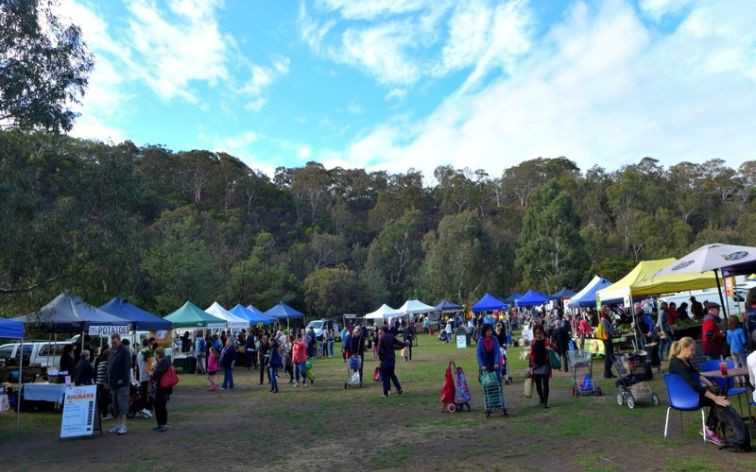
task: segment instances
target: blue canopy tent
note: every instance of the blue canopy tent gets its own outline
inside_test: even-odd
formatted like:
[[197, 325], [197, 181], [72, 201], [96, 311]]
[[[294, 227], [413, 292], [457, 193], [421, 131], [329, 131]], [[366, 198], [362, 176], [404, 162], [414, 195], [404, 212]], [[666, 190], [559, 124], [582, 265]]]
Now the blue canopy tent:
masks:
[[136, 306], [129, 303], [124, 299], [115, 297], [100, 307], [101, 310], [128, 321], [134, 331], [153, 331], [170, 330], [172, 325], [171, 322], [148, 312]]
[[271, 317], [274, 317], [279, 320], [283, 319], [287, 319], [287, 320], [299, 318], [304, 318], [304, 314], [286, 304], [280, 301], [279, 303], [265, 312], [264, 315]]
[[10, 320], [6, 319], [0, 319], [0, 339], [10, 338], [11, 339], [19, 339], [23, 338], [24, 334], [24, 324], [19, 321]]
[[446, 313], [462, 311], [463, 307], [460, 305], [445, 299], [435, 306], [435, 311], [437, 312]]
[[521, 293], [517, 291], [515, 291], [508, 297], [503, 300], [506, 304], [510, 305], [514, 304], [516, 299], [523, 297]]
[[258, 310], [256, 312], [251, 309], [240, 304], [239, 303], [228, 311], [235, 315], [245, 319], [249, 321], [251, 325], [255, 325], [261, 323], [266, 324], [270, 324], [277, 321], [267, 316]]
[[515, 303], [518, 307], [524, 307], [542, 305], [549, 303], [549, 297], [537, 291], [531, 289], [527, 292], [521, 297], [516, 300]]
[[267, 315], [262, 311], [258, 309], [254, 306], [249, 304], [246, 308], [254, 315], [256, 316], [256, 319], [262, 319], [260, 320], [268, 319], [270, 324], [277, 322], [278, 320], [276, 317]]
[[14, 319], [29, 324], [34, 324], [43, 327], [49, 327], [51, 331], [67, 331], [72, 332], [83, 331], [90, 326], [128, 326], [129, 321], [87, 304], [81, 298], [62, 293], [49, 303], [41, 308], [39, 312], [16, 318]]
[[486, 311], [501, 310], [506, 308], [506, 303], [494, 296], [487, 292], [481, 299], [472, 306], [472, 312], [477, 313]]
[[[19, 353], [23, 353], [24, 324], [19, 321], [4, 319], [0, 319], [0, 338], [20, 339]], [[16, 412], [17, 416], [16, 427], [19, 427], [20, 423], [20, 407], [21, 401], [20, 394], [17, 394], [16, 407]], [[22, 373], [23, 369], [23, 359], [19, 364], [19, 377], [18, 375], [19, 385], [21, 385], [23, 381], [23, 377]], [[22, 358], [24, 354], [20, 354]]]
[[595, 276], [583, 289], [570, 299], [568, 306], [570, 308], [582, 308], [595, 307], [596, 303], [596, 292], [613, 284], [612, 282], [599, 276]]
[[549, 297], [550, 300], [558, 300], [567, 299], [572, 297], [577, 293], [571, 290], [570, 290], [565, 287], [564, 287]]

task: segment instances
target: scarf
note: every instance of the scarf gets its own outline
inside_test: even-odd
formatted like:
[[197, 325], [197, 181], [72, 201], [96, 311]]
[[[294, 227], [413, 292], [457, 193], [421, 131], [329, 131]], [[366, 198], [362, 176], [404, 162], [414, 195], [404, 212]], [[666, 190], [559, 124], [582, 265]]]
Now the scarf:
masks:
[[493, 338], [485, 338], [483, 339], [484, 345], [484, 349], [488, 352], [492, 352], [494, 346], [493, 345]]

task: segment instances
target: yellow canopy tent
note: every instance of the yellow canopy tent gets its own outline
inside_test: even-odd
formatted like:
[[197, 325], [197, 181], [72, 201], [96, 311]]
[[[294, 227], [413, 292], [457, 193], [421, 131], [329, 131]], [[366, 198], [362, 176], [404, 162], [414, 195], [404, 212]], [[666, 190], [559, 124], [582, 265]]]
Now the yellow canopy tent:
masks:
[[663, 259], [639, 262], [634, 269], [624, 277], [610, 286], [596, 292], [597, 301], [606, 302], [622, 300], [626, 304], [630, 304], [633, 297], [711, 288], [717, 285], [714, 273], [710, 271], [702, 274], [679, 274], [654, 277], [657, 272], [674, 262], [673, 258]]

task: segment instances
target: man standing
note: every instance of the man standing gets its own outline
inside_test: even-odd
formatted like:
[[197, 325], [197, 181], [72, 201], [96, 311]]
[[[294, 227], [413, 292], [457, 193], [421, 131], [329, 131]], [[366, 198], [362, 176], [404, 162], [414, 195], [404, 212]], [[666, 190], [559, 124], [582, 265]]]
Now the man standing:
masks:
[[610, 316], [610, 311], [608, 306], [604, 305], [601, 310], [598, 322], [602, 324], [606, 339], [603, 340], [605, 351], [605, 355], [604, 378], [613, 378], [615, 377], [612, 372], [613, 358], [613, 353], [612, 330], [613, 325]]
[[122, 344], [120, 335], [116, 333], [111, 335], [111, 352], [108, 362], [108, 377], [107, 375], [108, 387], [112, 393], [113, 408], [117, 423], [109, 432], [122, 435], [127, 433], [126, 416], [128, 410], [131, 368], [131, 352]]
[[406, 344], [408, 348], [408, 352], [409, 360], [412, 360], [412, 348], [415, 337], [414, 323], [408, 323], [403, 332], [403, 337]]
[[693, 296], [690, 297], [691, 307], [691, 311], [693, 318], [697, 320], [702, 318], [704, 315], [703, 305]]
[[195, 335], [195, 339], [194, 352], [197, 364], [196, 369], [197, 374], [206, 374], [205, 361], [205, 340], [201, 332], [197, 332]]
[[405, 344], [397, 340], [394, 335], [390, 333], [388, 326], [385, 325], [382, 327], [383, 333], [380, 339], [378, 353], [380, 361], [380, 369], [383, 386], [383, 393], [385, 397], [389, 396], [391, 384], [393, 382], [398, 394], [402, 394], [402, 389], [395, 373], [395, 350], [404, 348]]
[[221, 390], [234, 389], [233, 370], [233, 364], [235, 359], [236, 351], [233, 340], [230, 336], [226, 341], [226, 345], [220, 356], [220, 364], [224, 371], [224, 379]]
[[709, 302], [707, 309], [707, 313], [704, 318], [702, 326], [702, 335], [703, 353], [711, 359], [717, 359], [724, 353], [723, 346], [725, 342], [725, 336], [721, 331], [718, 325], [719, 321], [719, 317], [720, 305], [714, 302]]

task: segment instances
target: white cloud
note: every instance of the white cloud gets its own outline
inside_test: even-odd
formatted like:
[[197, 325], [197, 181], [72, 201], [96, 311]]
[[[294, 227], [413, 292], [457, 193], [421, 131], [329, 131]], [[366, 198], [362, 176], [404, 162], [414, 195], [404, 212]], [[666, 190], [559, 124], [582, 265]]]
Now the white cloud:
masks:
[[276, 80], [289, 73], [290, 67], [290, 59], [286, 57], [275, 57], [271, 66], [263, 66], [255, 64], [250, 64], [251, 72], [251, 78], [242, 88], [240, 93], [251, 97], [251, 100], [245, 105], [245, 109], [257, 112], [259, 112], [267, 102], [266, 98], [262, 96], [263, 92]]
[[666, 35], [652, 30], [639, 19], [633, 7], [620, 0], [608, 0], [596, 6], [578, 2], [533, 48], [529, 56], [518, 63], [510, 75], [498, 78], [481, 90], [463, 90], [450, 96], [425, 119], [382, 123], [349, 145], [340, 158], [354, 166], [404, 171], [411, 167], [422, 169], [427, 177], [437, 165], [448, 163], [456, 167], [485, 168], [493, 175], [525, 159], [565, 155], [586, 170], [596, 163], [612, 169], [650, 155], [668, 164], [685, 160], [699, 161], [720, 156], [733, 165], [753, 157], [752, 151], [756, 146], [756, 114], [756, 88], [752, 45], [756, 42], [756, 9], [743, 9], [728, 0], [697, 3], [675, 31]]
[[397, 89], [396, 85], [411, 85], [426, 77], [441, 77], [460, 70], [472, 69], [467, 86], [472, 86], [492, 68], [507, 70], [530, 48], [530, 16], [525, 0], [515, 0], [502, 4], [488, 0], [465, 0], [461, 1], [439, 0], [423, 0], [360, 2], [341, 0], [324, 0], [316, 3], [312, 15], [301, 3], [299, 20], [302, 36], [312, 49], [333, 61], [364, 70], [380, 83]]
[[135, 66], [139, 75], [165, 101], [177, 96], [192, 102], [198, 101], [188, 85], [193, 81], [203, 81], [213, 85], [219, 80], [227, 79], [229, 75], [226, 62], [230, 39], [221, 34], [215, 14], [220, 4], [220, 0], [169, 0], [168, 5], [169, 13], [162, 10], [154, 2], [147, 0], [136, 0], [128, 5], [132, 16], [129, 20], [129, 43], [140, 61]]

